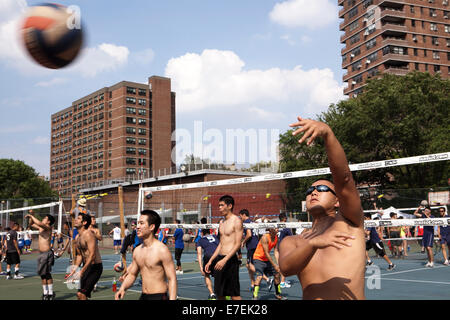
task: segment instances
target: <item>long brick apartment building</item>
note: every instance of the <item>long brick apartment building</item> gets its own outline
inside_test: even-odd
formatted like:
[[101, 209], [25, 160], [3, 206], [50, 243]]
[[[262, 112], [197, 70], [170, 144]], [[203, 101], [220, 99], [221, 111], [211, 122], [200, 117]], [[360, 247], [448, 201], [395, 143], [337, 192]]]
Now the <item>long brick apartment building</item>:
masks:
[[343, 81], [348, 83], [348, 87], [343, 92], [351, 97], [358, 94], [362, 91], [367, 79], [382, 73], [390, 73], [402, 75], [414, 70], [432, 73], [440, 73], [443, 78], [450, 78], [450, 13], [449, 0], [338, 0], [338, 4], [342, 7], [339, 13], [339, 17], [344, 20], [340, 23], [340, 30], [345, 32], [341, 37], [341, 43], [345, 45], [341, 52], [342, 56], [342, 67], [348, 71], [343, 77]]
[[100, 89], [72, 102], [71, 106], [51, 115], [50, 185], [53, 189], [59, 191], [62, 196], [67, 196], [82, 189], [96, 187], [111, 183], [137, 179], [140, 175], [148, 177], [154, 176], [158, 171], [174, 169], [175, 165], [172, 161], [171, 156], [175, 143], [170, 140], [175, 127], [175, 93], [171, 91], [171, 80], [163, 77], [153, 76], [148, 79], [148, 84], [123, 81], [111, 86]]

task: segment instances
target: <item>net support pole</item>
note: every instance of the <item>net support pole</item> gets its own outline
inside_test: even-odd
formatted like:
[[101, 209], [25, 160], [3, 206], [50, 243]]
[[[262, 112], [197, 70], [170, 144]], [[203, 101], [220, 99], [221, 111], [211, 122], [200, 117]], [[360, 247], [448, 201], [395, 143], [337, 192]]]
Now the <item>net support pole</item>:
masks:
[[139, 220], [140, 216], [140, 215], [143, 199], [142, 195], [143, 195], [142, 187], [140, 186], [138, 193], [138, 198], [137, 215], [137, 220]]
[[59, 202], [58, 219], [58, 225], [57, 230], [58, 234], [60, 234], [62, 230], [62, 222], [63, 206], [63, 202], [61, 198]]
[[73, 263], [75, 263], [75, 242], [73, 238], [74, 225], [75, 221], [73, 211], [75, 209], [76, 205], [76, 195], [74, 194], [72, 194], [72, 203], [71, 212], [70, 217], [71, 215], [71, 224], [72, 236], [70, 240], [71, 248], [71, 255]]
[[123, 197], [123, 188], [120, 184], [118, 188], [119, 206], [120, 222], [121, 234], [121, 238], [124, 238], [125, 236], [125, 231], [124, 216]]

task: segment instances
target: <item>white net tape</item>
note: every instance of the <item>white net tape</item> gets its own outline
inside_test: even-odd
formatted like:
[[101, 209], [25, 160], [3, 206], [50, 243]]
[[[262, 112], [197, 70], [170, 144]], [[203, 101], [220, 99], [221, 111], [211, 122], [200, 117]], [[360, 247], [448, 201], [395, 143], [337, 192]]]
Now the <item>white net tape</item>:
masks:
[[[212, 187], [237, 184], [256, 182], [269, 181], [287, 179], [307, 177], [327, 174], [331, 173], [329, 168], [321, 168], [315, 169], [298, 171], [282, 173], [262, 175], [252, 177], [238, 178], [220, 180], [185, 184], [169, 185], [164, 186], [140, 188], [140, 192], [151, 191], [158, 191], [175, 190], [197, 188]], [[350, 171], [358, 171], [376, 169], [399, 166], [450, 160], [450, 152], [425, 155], [403, 158], [362, 163], [349, 165]]]

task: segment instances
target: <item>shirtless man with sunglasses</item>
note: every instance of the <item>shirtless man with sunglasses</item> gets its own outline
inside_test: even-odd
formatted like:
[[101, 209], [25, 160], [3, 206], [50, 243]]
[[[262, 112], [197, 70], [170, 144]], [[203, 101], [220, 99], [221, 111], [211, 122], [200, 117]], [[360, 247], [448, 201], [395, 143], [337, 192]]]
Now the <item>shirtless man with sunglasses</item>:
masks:
[[357, 190], [343, 149], [330, 127], [324, 123], [298, 117], [298, 121], [289, 126], [297, 128], [292, 135], [304, 133], [298, 143], [306, 142], [309, 146], [317, 137], [321, 137], [324, 141], [330, 169], [334, 183], [324, 179], [316, 180], [306, 192], [306, 207], [313, 220], [312, 228], [303, 232], [299, 235], [286, 238], [280, 245], [280, 253], [279, 264], [281, 272], [286, 276], [297, 275], [302, 286], [303, 294], [303, 299], [329, 299], [333, 300], [346, 299], [365, 299], [364, 291], [365, 257], [365, 239], [363, 214], [359, 194]]

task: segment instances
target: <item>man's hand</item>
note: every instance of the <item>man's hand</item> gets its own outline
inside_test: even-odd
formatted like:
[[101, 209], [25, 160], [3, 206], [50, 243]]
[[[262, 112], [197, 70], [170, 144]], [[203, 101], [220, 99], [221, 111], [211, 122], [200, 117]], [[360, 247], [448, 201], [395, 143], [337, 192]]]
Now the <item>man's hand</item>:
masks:
[[209, 268], [211, 264], [209, 261], [205, 266], [205, 270], [207, 274], [208, 272], [208, 274], [212, 272], [210, 271]]
[[293, 127], [301, 127], [292, 133], [294, 136], [304, 132], [303, 136], [299, 141], [300, 144], [304, 142], [308, 138], [307, 143], [308, 147], [317, 137], [324, 137], [331, 132], [331, 128], [325, 123], [309, 119], [304, 119], [300, 117], [297, 117], [299, 121], [288, 126]]
[[217, 262], [214, 268], [214, 269], [219, 271], [222, 270], [222, 269], [225, 265], [226, 263], [225, 258], [223, 258]]
[[346, 241], [349, 239], [354, 241], [355, 237], [347, 233], [339, 231], [333, 230], [329, 230], [318, 236], [313, 237], [312, 234], [307, 234], [304, 238], [309, 240], [309, 242], [314, 248], [318, 249], [322, 249], [331, 246], [336, 248], [341, 249], [345, 247], [352, 247], [351, 243]]
[[115, 300], [119, 300], [123, 299], [124, 295], [125, 297], [125, 292], [124, 290], [120, 290], [116, 292], [115, 296]]

